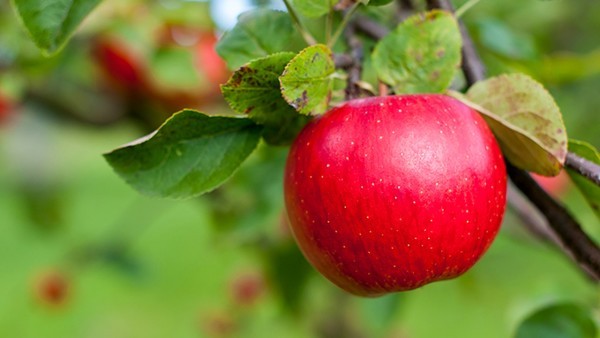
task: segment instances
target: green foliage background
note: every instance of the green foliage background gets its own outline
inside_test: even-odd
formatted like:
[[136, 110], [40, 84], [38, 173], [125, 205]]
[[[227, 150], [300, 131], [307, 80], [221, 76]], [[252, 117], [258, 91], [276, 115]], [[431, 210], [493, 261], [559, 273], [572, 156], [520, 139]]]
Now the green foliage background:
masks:
[[[181, 201], [146, 198], [123, 183], [99, 155], [144, 133], [137, 122], [128, 120], [102, 129], [63, 120], [52, 111], [38, 105], [26, 105], [11, 122], [0, 127], [0, 337], [128, 337], [442, 337], [511, 337], [520, 321], [534, 309], [557, 300], [575, 301], [598, 308], [598, 290], [559, 251], [532, 238], [509, 210], [501, 234], [481, 262], [460, 279], [432, 284], [411, 292], [374, 299], [356, 298], [343, 294], [305, 264], [282, 223], [281, 171], [286, 152], [285, 148], [259, 148], [225, 186], [203, 197]], [[600, 14], [592, 0], [575, 3], [558, 0], [483, 0], [463, 16], [492, 75], [514, 70], [525, 72], [546, 85], [562, 109], [569, 136], [600, 146], [600, 94], [600, 45], [596, 33], [600, 31]], [[80, 48], [81, 41], [106, 28], [90, 17], [80, 32], [57, 57], [42, 58], [18, 22], [7, 0], [0, 0], [0, 89], [14, 97], [21, 97], [24, 87], [49, 86], [57, 80], [68, 93], [68, 78], [92, 84], [96, 81]], [[52, 269], [64, 270], [72, 285], [65, 303], [55, 307], [41, 302], [35, 291], [41, 275]], [[236, 279], [251, 272], [264, 277], [265, 290], [254, 304], [244, 305], [235, 302], [231, 289]], [[599, 223], [578, 192], [569, 189], [563, 200], [591, 234], [600, 239]], [[72, 93], [65, 96], [71, 106], [85, 108], [97, 102]], [[128, 6], [124, 2], [106, 0], [93, 15], [108, 15], [111, 7]], [[172, 8], [158, 2], [147, 2], [152, 11], [171, 13]], [[114, 29], [130, 34], [132, 24], [123, 19]], [[230, 109], [223, 102], [212, 107], [214, 113], [227, 113]], [[232, 324], [223, 333], [213, 328], [219, 323]], [[177, 8], [178, 0], [169, 3]]]

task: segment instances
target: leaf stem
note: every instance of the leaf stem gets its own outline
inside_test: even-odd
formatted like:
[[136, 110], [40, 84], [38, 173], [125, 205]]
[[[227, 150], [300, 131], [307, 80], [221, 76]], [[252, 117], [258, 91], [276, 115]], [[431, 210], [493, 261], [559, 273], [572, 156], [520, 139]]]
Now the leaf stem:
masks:
[[292, 20], [308, 45], [313, 45], [318, 44], [316, 40], [310, 33], [303, 24], [299, 18], [295, 10], [291, 5], [288, 0], [283, 0], [283, 1]]
[[472, 7], [477, 4], [480, 0], [469, 0], [456, 10], [454, 14], [456, 18], [459, 18], [467, 11]]
[[329, 48], [333, 48], [333, 47], [341, 35], [353, 14], [355, 13], [361, 3], [361, 1], [356, 1], [352, 6], [346, 13], [342, 21], [335, 32], [331, 40], [329, 40], [328, 45]]
[[332, 32], [333, 19], [334, 13], [333, 7], [330, 7], [329, 11], [326, 18], [326, 24], [325, 28], [326, 40], [328, 44], [331, 40]]

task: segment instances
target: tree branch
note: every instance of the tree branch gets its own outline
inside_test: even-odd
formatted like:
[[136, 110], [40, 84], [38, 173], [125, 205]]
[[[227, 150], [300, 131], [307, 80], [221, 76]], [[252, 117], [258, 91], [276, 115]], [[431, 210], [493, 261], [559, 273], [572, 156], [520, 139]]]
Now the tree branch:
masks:
[[346, 28], [344, 32], [344, 36], [351, 50], [351, 57], [354, 62], [351, 66], [347, 68], [348, 74], [347, 84], [345, 92], [346, 96], [346, 100], [357, 98], [360, 96], [361, 89], [358, 84], [360, 82], [362, 70], [363, 50], [363, 45], [356, 35], [356, 30], [354, 22], [351, 22]]
[[[469, 86], [473, 85], [475, 82], [483, 80], [486, 78], [485, 69], [466, 27], [463, 22], [459, 20], [459, 28], [461, 33], [463, 46], [462, 51], [462, 69]], [[431, 9], [441, 9], [453, 13], [454, 9], [453, 5], [447, 0], [427, 0], [427, 6]]]
[[360, 31], [375, 40], [379, 40], [386, 36], [389, 32], [388, 28], [364, 16], [356, 16], [354, 23], [356, 30]]
[[565, 208], [546, 193], [525, 171], [521, 170], [506, 162], [508, 175], [513, 182], [521, 191], [544, 215], [548, 221], [551, 228], [559, 239], [562, 248], [591, 276], [597, 281], [600, 280], [600, 250], [581, 228], [581, 227]]
[[[600, 249], [588, 236], [570, 213], [561, 205], [551, 197], [530, 177], [528, 173], [506, 162], [507, 170], [509, 177], [518, 188], [536, 207], [544, 215], [551, 229], [558, 239], [561, 247], [569, 256], [577, 262], [584, 271], [596, 281], [600, 281]], [[477, 82], [485, 79], [485, 68], [473, 44], [469, 34], [462, 23], [460, 23], [461, 32], [463, 39], [463, 57], [462, 68], [469, 86]], [[437, 8], [453, 12], [452, 4], [447, 0], [427, 0], [427, 4], [430, 9]], [[567, 156], [569, 160], [567, 162], [582, 162], [574, 160], [572, 154]], [[577, 166], [581, 168], [582, 164]]]
[[600, 165], [597, 164], [579, 156], [576, 153], [568, 152], [566, 157], [565, 166], [574, 170], [592, 182], [599, 186], [600, 186]]

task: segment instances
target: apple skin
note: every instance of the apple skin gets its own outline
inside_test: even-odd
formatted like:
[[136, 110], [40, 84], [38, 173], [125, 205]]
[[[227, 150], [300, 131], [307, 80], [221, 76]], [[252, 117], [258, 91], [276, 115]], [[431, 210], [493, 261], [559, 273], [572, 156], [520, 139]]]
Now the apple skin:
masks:
[[337, 286], [356, 295], [373, 297], [392, 292], [415, 289], [431, 282], [457, 277], [472, 267], [488, 248], [499, 230], [506, 204], [506, 172], [502, 155], [494, 137], [478, 113], [450, 96], [432, 95], [389, 96], [354, 100], [332, 110], [309, 123], [292, 144], [285, 169], [284, 184], [285, 203], [293, 234], [303, 254], [314, 267]]

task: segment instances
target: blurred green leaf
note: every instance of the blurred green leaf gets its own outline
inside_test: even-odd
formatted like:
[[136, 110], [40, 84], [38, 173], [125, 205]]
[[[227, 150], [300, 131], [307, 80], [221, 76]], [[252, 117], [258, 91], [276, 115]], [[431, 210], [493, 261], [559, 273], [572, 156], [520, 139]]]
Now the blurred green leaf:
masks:
[[379, 332], [384, 332], [385, 329], [388, 328], [395, 318], [395, 315], [401, 307], [402, 303], [406, 298], [406, 293], [399, 293], [388, 294], [384, 296], [376, 298], [368, 298], [360, 299], [361, 303], [362, 316], [365, 318], [369, 325]]
[[293, 313], [298, 313], [301, 309], [302, 301], [304, 297], [308, 280], [311, 275], [315, 271], [307, 261], [293, 241], [286, 241], [284, 242], [275, 244], [267, 253], [267, 262], [269, 275], [274, 287], [280, 294], [286, 309]]
[[487, 18], [478, 21], [476, 26], [479, 34], [479, 38], [480, 42], [485, 48], [505, 57], [515, 59], [528, 59], [536, 56], [537, 52], [534, 40], [528, 35], [523, 34], [509, 26], [504, 22], [496, 19]]
[[372, 54], [374, 67], [380, 79], [393, 87], [396, 93], [435, 93], [442, 92], [449, 87], [457, 71], [461, 61], [461, 37], [457, 22], [453, 15], [443, 11], [436, 10], [428, 12], [416, 14], [406, 20], [377, 44]]
[[584, 78], [600, 74], [600, 48], [587, 53], [579, 54], [563, 52], [546, 55], [541, 59], [532, 61], [525, 64], [529, 71], [542, 82], [547, 83], [560, 84], [574, 82]]
[[229, 178], [233, 173], [256, 147], [261, 133], [261, 128], [248, 119], [240, 118], [208, 116], [194, 110], [183, 110], [166, 121], [156, 132], [104, 155], [107, 161], [122, 178], [140, 192], [148, 195], [166, 197], [189, 197], [202, 194], [215, 188]]
[[[582, 193], [592, 208], [596, 215], [600, 218], [600, 188], [596, 185], [570, 168], [567, 168], [567, 172], [575, 184]], [[590, 144], [586, 142], [575, 140], [569, 140], [568, 147], [570, 151], [588, 160], [600, 165], [600, 153]]]
[[257, 123], [265, 126], [263, 136], [269, 144], [287, 144], [291, 142], [299, 131], [308, 121], [307, 117], [298, 114], [283, 98], [280, 88], [279, 78], [289, 61], [294, 57], [296, 53], [284, 52], [270, 55], [266, 57], [254, 60], [238, 69], [232, 76], [228, 82], [221, 87], [224, 97], [234, 111], [241, 114], [247, 114], [249, 118]]
[[193, 55], [188, 50], [181, 48], [161, 48], [156, 51], [151, 60], [151, 64], [152, 74], [158, 84], [166, 90], [171, 90], [196, 88], [201, 83], [200, 78], [194, 64]]
[[241, 14], [235, 27], [230, 31], [225, 33], [216, 46], [217, 53], [225, 60], [229, 68], [233, 70], [241, 66], [254, 59], [266, 56], [275, 53], [286, 51], [296, 52], [300, 50], [304, 44], [304, 41], [293, 25], [288, 14], [284, 12], [264, 9], [260, 9]]
[[328, 13], [331, 9], [333, 7], [332, 0], [293, 0], [293, 4], [296, 10], [301, 14], [307, 17], [314, 18], [319, 17]]
[[554, 304], [541, 309], [530, 315], [520, 324], [515, 334], [516, 338], [595, 338], [597, 333], [597, 328], [589, 309], [580, 305], [573, 303], [563, 303], [561, 304]]
[[468, 90], [466, 97], [479, 107], [473, 107], [481, 113], [496, 136], [504, 154], [513, 164], [525, 170], [548, 176], [554, 176], [559, 173], [564, 163], [567, 151], [567, 136], [561, 113], [553, 98], [543, 86], [528, 76], [521, 74], [508, 74], [491, 78], [477, 83]]
[[392, 2], [394, 0], [370, 0], [368, 3], [368, 5], [377, 6], [383, 6], [388, 4]]
[[64, 45], [68, 39], [86, 16], [99, 4], [101, 0], [14, 0], [13, 3], [20, 18], [36, 45], [42, 50], [42, 52], [49, 55], [54, 53]]
[[323, 113], [327, 110], [333, 84], [333, 75], [335, 71], [335, 67], [331, 51], [326, 45], [318, 45], [310, 46], [303, 50], [289, 62], [280, 78], [282, 93], [285, 100], [299, 112], [306, 115], [311, 114], [315, 115]]

